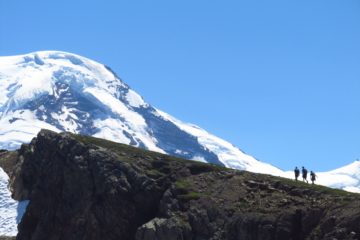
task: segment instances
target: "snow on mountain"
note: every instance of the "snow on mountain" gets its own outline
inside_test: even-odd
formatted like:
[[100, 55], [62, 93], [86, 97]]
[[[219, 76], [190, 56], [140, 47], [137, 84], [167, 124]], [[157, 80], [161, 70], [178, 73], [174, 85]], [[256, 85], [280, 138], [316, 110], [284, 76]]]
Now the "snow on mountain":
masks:
[[22, 216], [25, 211], [28, 201], [17, 202], [11, 198], [11, 194], [7, 187], [8, 183], [8, 177], [4, 171], [0, 167], [0, 236], [15, 236], [17, 233], [17, 225], [22, 217]]
[[317, 183], [323, 185], [335, 188], [338, 188], [343, 189], [347, 191], [360, 193], [360, 160], [357, 160], [352, 163], [343, 167], [327, 172], [323, 172], [317, 173], [318, 178], [317, 179]]
[[78, 55], [63, 52], [47, 51], [18, 56], [0, 58], [0, 127], [0, 148], [15, 149], [25, 142], [29, 142], [41, 128], [47, 128], [58, 132], [67, 131], [99, 137], [185, 158], [214, 163], [239, 169], [244, 169], [256, 172], [270, 173], [281, 176], [282, 171], [268, 164], [258, 161], [227, 142], [208, 133], [200, 128], [190, 124], [186, 124], [155, 108], [145, 102], [142, 97], [131, 89], [108, 67]]
[[[275, 168], [269, 164], [255, 160], [250, 156], [245, 154], [237, 148], [228, 142], [213, 135], [207, 132], [199, 127], [195, 125], [182, 123], [182, 122], [174, 118], [168, 114], [158, 110], [156, 111], [165, 119], [174, 123], [178, 127], [182, 130], [196, 137], [199, 143], [207, 147], [211, 152], [215, 153], [221, 162], [227, 167], [237, 169], [244, 169], [253, 172], [270, 173], [274, 175], [281, 176], [284, 174], [280, 169]], [[206, 161], [206, 159], [203, 160]], [[241, 159], [241, 161], [238, 160]]]
[[[65, 52], [51, 51], [44, 51], [23, 55], [0, 58], [0, 148], [9, 149], [16, 149], [23, 143], [29, 142], [41, 128], [50, 129], [57, 132], [66, 131], [98, 137], [184, 158], [224, 165], [228, 167], [292, 178], [293, 172], [285, 172], [269, 164], [256, 160], [228, 142], [215, 136], [192, 124], [184, 123], [146, 103], [143, 98], [122, 81], [109, 67], [81, 56]], [[350, 190], [360, 190], [360, 165], [356, 162], [348, 166], [327, 173], [318, 173], [318, 182], [324, 185], [343, 188]]]

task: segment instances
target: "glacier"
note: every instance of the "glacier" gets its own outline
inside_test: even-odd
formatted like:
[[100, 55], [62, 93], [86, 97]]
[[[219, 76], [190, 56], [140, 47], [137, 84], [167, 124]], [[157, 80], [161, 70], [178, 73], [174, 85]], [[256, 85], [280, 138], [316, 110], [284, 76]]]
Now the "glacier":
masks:
[[281, 170], [269, 164], [259, 161], [243, 152], [229, 143], [192, 124], [187, 124], [157, 109], [144, 101], [142, 97], [134, 91], [117, 76], [109, 67], [86, 58], [70, 53], [54, 51], [44, 51], [24, 55], [0, 58], [0, 148], [9, 149], [16, 149], [23, 143], [29, 142], [41, 128], [49, 129], [58, 132], [65, 131], [98, 137], [184, 158], [209, 162], [233, 168], [277, 175], [282, 175]]
[[[239, 148], [193, 124], [185, 123], [145, 102], [143, 98], [120, 79], [110, 67], [84, 57], [70, 53], [58, 51], [41, 51], [18, 56], [0, 57], [0, 149], [13, 150], [19, 148], [22, 143], [28, 143], [42, 129], [48, 129], [57, 132], [65, 131], [97, 137], [183, 158], [216, 164], [232, 168], [284, 177], [293, 178], [293, 172], [280, 169], [244, 153]], [[318, 177], [317, 184], [343, 189], [354, 192], [360, 192], [360, 161], [356, 161], [346, 166], [329, 172], [316, 173]], [[6, 187], [8, 178], [0, 168], [0, 224], [0, 235], [16, 235], [16, 218], [22, 214], [17, 211], [26, 208], [26, 202], [18, 203], [12, 200]]]

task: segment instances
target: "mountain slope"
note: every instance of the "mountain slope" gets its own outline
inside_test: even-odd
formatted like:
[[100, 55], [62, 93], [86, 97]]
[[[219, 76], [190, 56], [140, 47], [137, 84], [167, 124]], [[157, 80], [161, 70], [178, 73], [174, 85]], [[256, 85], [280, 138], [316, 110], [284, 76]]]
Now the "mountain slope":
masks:
[[[52, 51], [44, 51], [24, 55], [0, 58], [0, 149], [16, 149], [23, 143], [28, 143], [42, 128], [60, 132], [65, 131], [98, 137], [184, 158], [213, 163], [228, 167], [292, 178], [293, 172], [285, 172], [269, 164], [257, 160], [251, 156], [245, 154], [239, 149], [228, 142], [213, 135], [194, 125], [185, 123], [157, 109], [144, 101], [141, 96], [134, 91], [119, 78], [109, 67], [83, 57], [71, 53]], [[342, 188], [353, 191], [360, 192], [360, 167], [357, 161], [347, 167], [332, 171], [318, 174], [318, 183], [328, 186]]]
[[188, 159], [194, 159], [218, 164], [234, 168], [280, 175], [282, 171], [268, 164], [258, 161], [252, 157], [245, 154], [231, 144], [208, 133], [197, 126], [185, 124], [165, 113], [160, 111], [148, 104], [135, 92], [113, 73], [110, 68], [80, 56], [63, 52], [55, 52], [47, 51], [18, 56], [0, 58], [0, 125], [5, 127], [0, 129], [0, 148], [15, 149], [19, 147], [21, 143], [28, 142], [34, 137], [41, 128], [49, 129], [57, 132], [64, 131], [94, 136]]

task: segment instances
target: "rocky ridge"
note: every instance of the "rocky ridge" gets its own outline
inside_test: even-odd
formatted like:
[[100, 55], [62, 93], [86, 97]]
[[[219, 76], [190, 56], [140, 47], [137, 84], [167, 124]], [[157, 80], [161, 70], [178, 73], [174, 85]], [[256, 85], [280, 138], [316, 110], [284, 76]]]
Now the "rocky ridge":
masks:
[[15, 158], [7, 169], [11, 179], [11, 189], [16, 200], [30, 199], [30, 203], [19, 226], [18, 240], [77, 240], [118, 239], [141, 240], [190, 240], [287, 239], [360, 239], [360, 195], [271, 176], [229, 169], [213, 165], [184, 160], [100, 139], [65, 133], [58, 134], [44, 129], [28, 145], [22, 145]]
[[[76, 54], [58, 51], [40, 51], [16, 56], [0, 57], [0, 149], [14, 150], [19, 148], [22, 143], [29, 143], [38, 133], [42, 129], [48, 129], [57, 132], [69, 132], [106, 139], [181, 158], [217, 164], [230, 168], [271, 175], [292, 178], [293, 170], [284, 171], [265, 162], [260, 161], [242, 151], [236, 146], [220, 138], [193, 124], [185, 123], [147, 103], [141, 96], [132, 89], [108, 66]], [[326, 186], [360, 193], [360, 161], [355, 161], [347, 165], [327, 172], [318, 172], [315, 168], [318, 178], [317, 183]], [[5, 193], [0, 190], [0, 195]]]

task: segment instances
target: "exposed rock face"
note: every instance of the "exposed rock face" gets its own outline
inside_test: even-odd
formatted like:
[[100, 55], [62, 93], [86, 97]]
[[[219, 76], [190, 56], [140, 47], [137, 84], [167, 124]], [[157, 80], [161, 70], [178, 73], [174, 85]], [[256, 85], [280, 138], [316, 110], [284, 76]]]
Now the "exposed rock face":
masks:
[[360, 239], [360, 199], [359, 195], [301, 183], [296, 183], [290, 180], [226, 169], [211, 165], [171, 158], [171, 157], [97, 139], [65, 134], [58, 134], [44, 130], [28, 145], [23, 145], [19, 152], [19, 156], [11, 178], [13, 192], [15, 199], [30, 199], [30, 203], [19, 227], [18, 240], [110, 240], [114, 239], [143, 240], [190, 240], [293, 239]]
[[14, 152], [0, 149], [0, 167], [10, 176], [13, 172], [14, 166], [18, 157], [17, 152]]
[[20, 151], [21, 156], [20, 160], [21, 168], [20, 176], [14, 179], [13, 184], [15, 190], [13, 195], [19, 199], [31, 199], [26, 213], [19, 227], [18, 239], [132, 239], [138, 226], [149, 220], [155, 215], [157, 210], [154, 206], [160, 201], [164, 187], [153, 180], [145, 176], [125, 162], [118, 161], [117, 156], [110, 153], [103, 149], [96, 149], [87, 147], [83, 144], [65, 135], [61, 136], [50, 132], [43, 131], [39, 134], [37, 139], [28, 146], [23, 146]]

